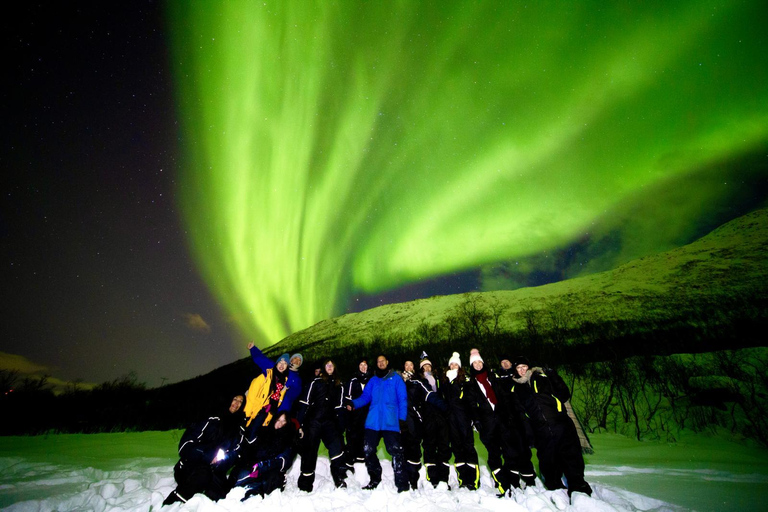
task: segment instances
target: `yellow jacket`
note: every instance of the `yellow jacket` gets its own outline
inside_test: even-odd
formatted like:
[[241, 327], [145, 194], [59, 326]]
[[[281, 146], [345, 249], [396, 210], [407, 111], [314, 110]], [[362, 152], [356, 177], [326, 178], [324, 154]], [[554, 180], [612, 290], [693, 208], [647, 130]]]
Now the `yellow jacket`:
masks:
[[[270, 387], [273, 377], [273, 369], [269, 369], [264, 373], [253, 379], [248, 389], [246, 403], [244, 411], [247, 418], [246, 426], [248, 426], [256, 415], [269, 403]], [[278, 402], [278, 407], [282, 403], [287, 387], [282, 388]], [[270, 411], [264, 421], [263, 426], [267, 426], [271, 419], [274, 411]]]

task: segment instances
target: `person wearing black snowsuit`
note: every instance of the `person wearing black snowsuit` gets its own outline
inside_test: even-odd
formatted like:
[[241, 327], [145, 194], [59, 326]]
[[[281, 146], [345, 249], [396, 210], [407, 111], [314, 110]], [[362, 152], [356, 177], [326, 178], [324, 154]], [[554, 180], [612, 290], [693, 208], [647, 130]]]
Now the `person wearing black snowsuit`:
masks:
[[459, 354], [454, 352], [449, 362], [449, 368], [444, 377], [442, 388], [443, 396], [448, 406], [448, 421], [451, 447], [454, 458], [454, 465], [460, 487], [475, 490], [479, 487], [479, 475], [478, 456], [475, 449], [473, 429], [464, 394], [469, 381], [461, 365]]
[[228, 409], [219, 416], [212, 416], [187, 428], [179, 443], [179, 455], [180, 459], [174, 467], [174, 477], [178, 485], [164, 501], [162, 505], [168, 505], [180, 501], [185, 503], [197, 493], [203, 493], [213, 501], [224, 498], [230, 489], [227, 479], [227, 473], [235, 463], [243, 439], [245, 418], [243, 411], [244, 395], [238, 394], [232, 398]]
[[470, 353], [470, 380], [464, 390], [471, 417], [478, 431], [480, 439], [488, 452], [487, 463], [500, 495], [504, 495], [514, 487], [519, 489], [521, 474], [534, 476], [534, 470], [530, 457], [525, 458], [523, 438], [523, 431], [510, 422], [513, 415], [508, 409], [512, 406], [504, 398], [502, 391], [493, 374], [487, 370], [476, 348]]
[[545, 486], [550, 490], [564, 488], [561, 476], [565, 476], [569, 497], [574, 492], [581, 492], [591, 496], [592, 489], [584, 479], [585, 466], [578, 436], [575, 426], [566, 411], [565, 404], [570, 398], [570, 391], [564, 381], [553, 371], [545, 371], [540, 367], [530, 368], [528, 360], [523, 357], [517, 357], [513, 363], [518, 376], [513, 379], [515, 384], [512, 389], [512, 395], [526, 415], [533, 429], [541, 478]]
[[[524, 412], [512, 395], [512, 389], [515, 384], [513, 379], [516, 375], [515, 370], [509, 358], [503, 355], [500, 359], [500, 368], [494, 371], [495, 377], [503, 399], [508, 406], [505, 410], [511, 415], [509, 419], [509, 425], [513, 426], [520, 435], [521, 441], [521, 457], [527, 460], [532, 460], [532, 454], [531, 449], [535, 444], [535, 440], [533, 430]], [[520, 477], [526, 486], [535, 486], [535, 474], [532, 469], [531, 472], [521, 472]]]
[[301, 447], [301, 474], [298, 481], [299, 490], [311, 492], [313, 487], [317, 457], [321, 440], [328, 450], [332, 478], [336, 487], [346, 487], [345, 479], [347, 471], [343, 433], [343, 416], [346, 412], [343, 406], [344, 389], [339, 379], [334, 361], [326, 360], [323, 365], [321, 374], [310, 383], [299, 402], [297, 417], [303, 432]]
[[450, 434], [447, 416], [448, 407], [444, 400], [440, 391], [440, 380], [432, 375], [432, 366], [430, 361], [424, 356], [420, 362], [420, 366], [417, 393], [417, 404], [420, 410], [422, 422], [422, 450], [427, 479], [435, 488], [441, 482], [448, 483], [451, 452], [450, 445]]
[[[352, 470], [354, 463], [363, 463], [365, 459], [363, 448], [363, 443], [366, 417], [368, 412], [368, 405], [357, 409], [347, 412], [346, 431], [347, 465]], [[345, 387], [345, 401], [351, 401], [361, 396], [366, 385], [373, 374], [369, 367], [367, 359], [363, 358], [358, 363], [358, 369], [349, 381]]]
[[422, 430], [422, 425], [421, 416], [417, 405], [419, 393], [417, 389], [413, 371], [414, 367], [412, 361], [406, 361], [404, 367], [405, 369], [401, 375], [405, 383], [407, 399], [407, 415], [401, 429], [401, 440], [405, 462], [404, 472], [411, 489], [416, 490], [418, 486], [419, 474], [422, 454], [421, 450]]
[[285, 475], [292, 465], [297, 453], [297, 427], [287, 411], [282, 411], [277, 414], [268, 426], [259, 427], [245, 458], [241, 452], [241, 458], [230, 474], [230, 485], [248, 488], [243, 500], [257, 494], [263, 497], [277, 489], [285, 489]]

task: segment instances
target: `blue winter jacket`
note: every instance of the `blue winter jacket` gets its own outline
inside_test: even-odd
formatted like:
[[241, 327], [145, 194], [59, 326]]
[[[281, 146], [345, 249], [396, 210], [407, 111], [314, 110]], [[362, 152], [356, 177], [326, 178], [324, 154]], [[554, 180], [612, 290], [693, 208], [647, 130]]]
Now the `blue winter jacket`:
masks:
[[[302, 382], [297, 372], [289, 369], [287, 373], [286, 384], [287, 389], [280, 405], [277, 411], [291, 411], [293, 403], [298, 397], [302, 390]], [[275, 364], [272, 360], [265, 356], [258, 348], [254, 346], [249, 350], [253, 361], [259, 368], [262, 374], [268, 370], [274, 368]]]
[[371, 378], [359, 398], [352, 400], [355, 409], [370, 404], [364, 428], [379, 431], [383, 430], [400, 432], [399, 422], [407, 419], [407, 395], [405, 385], [401, 377], [392, 370], [383, 378], [376, 376]]

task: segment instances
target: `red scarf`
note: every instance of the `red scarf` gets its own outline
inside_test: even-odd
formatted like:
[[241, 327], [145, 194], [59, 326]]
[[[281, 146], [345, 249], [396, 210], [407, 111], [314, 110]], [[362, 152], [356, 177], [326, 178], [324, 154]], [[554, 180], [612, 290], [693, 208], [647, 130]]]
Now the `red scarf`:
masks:
[[497, 399], [494, 391], [488, 379], [488, 375], [486, 371], [484, 371], [476, 375], [477, 381], [482, 385], [485, 390], [486, 396], [490, 403], [496, 406], [497, 404]]
[[270, 395], [269, 399], [277, 401], [280, 397], [280, 394], [284, 386], [281, 382], [277, 382], [275, 387], [275, 391]]

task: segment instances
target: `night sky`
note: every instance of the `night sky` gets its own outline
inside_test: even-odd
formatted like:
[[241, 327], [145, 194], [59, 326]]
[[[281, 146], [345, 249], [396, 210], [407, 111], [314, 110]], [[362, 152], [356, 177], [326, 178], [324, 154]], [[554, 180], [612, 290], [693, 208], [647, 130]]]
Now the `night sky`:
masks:
[[536, 8], [517, 2], [438, 3], [318, 2], [194, 2], [177, 2], [31, 4], [2, 22], [7, 69], [3, 83], [2, 330], [0, 362], [28, 373], [48, 373], [54, 382], [102, 382], [133, 371], [150, 386], [193, 377], [244, 356], [249, 338], [264, 346], [327, 317], [384, 303], [440, 294], [535, 285], [611, 268], [630, 259], [687, 243], [725, 221], [765, 204], [768, 143], [768, 41], [762, 21], [768, 18], [764, 2], [677, 2], [673, 6], [537, 3]]

